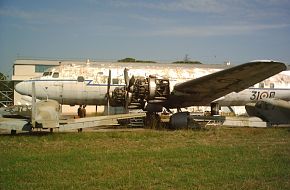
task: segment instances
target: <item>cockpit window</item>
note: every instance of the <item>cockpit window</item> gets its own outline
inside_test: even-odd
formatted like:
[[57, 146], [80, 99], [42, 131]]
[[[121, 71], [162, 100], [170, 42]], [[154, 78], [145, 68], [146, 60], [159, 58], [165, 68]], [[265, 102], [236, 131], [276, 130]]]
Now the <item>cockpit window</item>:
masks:
[[59, 73], [58, 72], [54, 72], [52, 77], [54, 78], [58, 78], [59, 77]]
[[52, 72], [45, 72], [44, 71], [43, 76], [51, 76], [52, 74]]

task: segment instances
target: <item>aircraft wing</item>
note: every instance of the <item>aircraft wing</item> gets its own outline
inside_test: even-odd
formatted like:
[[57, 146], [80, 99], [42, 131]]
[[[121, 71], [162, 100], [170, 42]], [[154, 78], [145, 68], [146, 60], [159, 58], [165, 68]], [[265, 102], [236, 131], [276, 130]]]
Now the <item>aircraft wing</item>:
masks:
[[177, 107], [200, 106], [204, 105], [208, 105], [214, 100], [232, 92], [238, 92], [245, 89], [278, 73], [286, 69], [286, 65], [280, 62], [264, 60], [266, 61], [255, 61], [247, 63], [224, 70], [211, 74], [195, 79], [191, 80], [175, 85], [173, 92], [169, 97], [167, 102], [165, 106], [170, 108]]

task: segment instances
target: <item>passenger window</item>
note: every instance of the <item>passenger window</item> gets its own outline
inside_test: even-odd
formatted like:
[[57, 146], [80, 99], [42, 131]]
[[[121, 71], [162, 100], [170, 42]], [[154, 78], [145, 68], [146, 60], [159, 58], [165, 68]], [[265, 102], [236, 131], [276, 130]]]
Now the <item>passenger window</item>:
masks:
[[58, 78], [59, 77], [59, 73], [57, 72], [53, 73], [53, 77], [52, 75], [53, 78]]
[[272, 88], [274, 88], [274, 83], [270, 83], [270, 88], [274, 89]]
[[112, 83], [115, 84], [119, 84], [119, 80], [116, 78], [114, 79], [112, 79]]
[[95, 77], [95, 83], [100, 84], [104, 84], [105, 82], [104, 81], [106, 77], [103, 76], [103, 72], [98, 72], [96, 76]]
[[264, 88], [264, 83], [259, 83], [259, 88]]
[[80, 82], [84, 82], [85, 81], [83, 76], [78, 76], [77, 81]]

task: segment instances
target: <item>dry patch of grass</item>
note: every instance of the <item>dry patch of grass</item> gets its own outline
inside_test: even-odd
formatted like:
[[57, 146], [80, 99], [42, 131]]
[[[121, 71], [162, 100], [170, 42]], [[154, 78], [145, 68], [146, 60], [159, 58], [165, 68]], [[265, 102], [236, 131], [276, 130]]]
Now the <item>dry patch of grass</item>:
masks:
[[63, 189], [67, 188], [82, 189], [290, 189], [290, 130], [286, 129], [216, 128], [207, 130], [193, 131], [189, 130], [177, 131], [158, 131], [152, 130], [128, 132], [80, 133], [60, 133], [30, 136], [26, 135], [6, 136], [0, 136], [0, 189]]

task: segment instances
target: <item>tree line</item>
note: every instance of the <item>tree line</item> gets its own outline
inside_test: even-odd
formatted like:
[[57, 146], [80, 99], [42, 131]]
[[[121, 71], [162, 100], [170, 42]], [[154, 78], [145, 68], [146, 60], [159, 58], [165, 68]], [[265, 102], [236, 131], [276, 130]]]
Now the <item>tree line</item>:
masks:
[[[127, 62], [134, 63], [156, 63], [155, 61], [145, 60], [138, 60], [134, 58], [129, 57], [122, 59], [118, 60], [118, 62], [122, 62], [129, 63]], [[180, 61], [176, 61], [171, 63], [178, 64], [202, 64], [202, 63], [198, 61], [182, 60]]]

